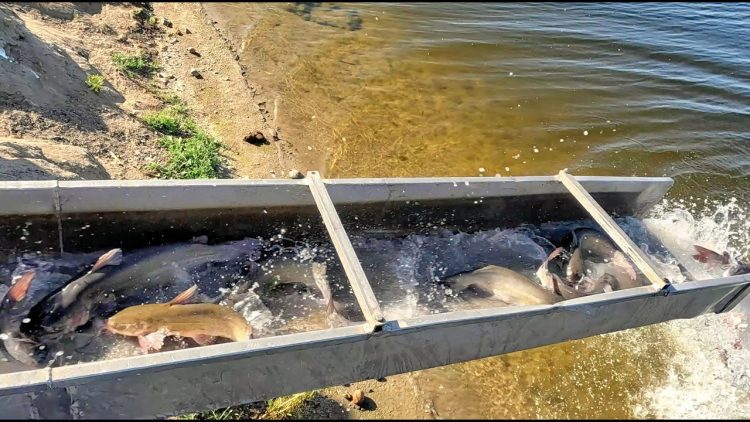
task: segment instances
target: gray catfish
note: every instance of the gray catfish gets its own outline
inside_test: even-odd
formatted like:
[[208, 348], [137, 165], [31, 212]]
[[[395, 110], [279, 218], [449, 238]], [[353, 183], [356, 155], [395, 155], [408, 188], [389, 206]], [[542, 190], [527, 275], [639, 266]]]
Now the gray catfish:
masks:
[[624, 254], [620, 251], [603, 235], [595, 230], [585, 228], [573, 229], [574, 243], [574, 250], [566, 268], [566, 281], [569, 286], [575, 287], [576, 291], [584, 295], [604, 292], [614, 290], [627, 289], [640, 286], [634, 269]]
[[519, 273], [510, 269], [493, 265], [489, 265], [469, 273], [465, 273], [446, 278], [444, 282], [459, 292], [471, 288], [489, 296], [489, 299], [513, 306], [522, 305], [549, 304], [562, 300], [559, 296]]
[[7, 294], [3, 294], [0, 300], [0, 330], [3, 340], [3, 347], [11, 357], [29, 366], [35, 366], [46, 357], [48, 349], [42, 344], [27, 336], [21, 332], [23, 326], [31, 322], [27, 317], [32, 307], [38, 303], [51, 292], [61, 287], [73, 278], [79, 275], [97, 259], [97, 253], [87, 254], [72, 254], [64, 253], [58, 257], [49, 258], [26, 255], [18, 259], [18, 264], [13, 274], [15, 283], [8, 289], [6, 285]]
[[700, 262], [708, 264], [711, 267], [718, 267], [724, 270], [723, 276], [725, 277], [750, 273], [750, 264], [740, 261], [733, 257], [726, 251], [722, 254], [698, 245], [693, 245], [697, 252], [694, 256], [692, 257]]
[[[594, 294], [609, 292], [623, 288], [634, 287], [629, 275], [623, 266], [610, 263], [594, 263], [582, 260], [581, 248], [575, 250], [565, 268], [566, 276], [562, 277], [551, 271], [549, 267], [552, 261], [565, 252], [563, 247], [559, 247], [552, 252], [539, 268], [536, 273], [542, 284], [546, 289], [551, 290], [562, 296], [566, 300]], [[571, 271], [571, 267], [576, 268]]]
[[118, 248], [105, 253], [89, 272], [53, 294], [32, 309], [32, 319], [38, 318], [38, 325], [46, 335], [57, 335], [70, 332], [89, 321], [92, 310], [103, 307], [108, 314], [135, 304], [155, 303], [177, 295], [195, 283], [200, 286], [201, 292], [217, 295], [209, 301], [219, 301], [221, 294], [219, 290], [227, 285], [232, 274], [249, 265], [255, 269], [254, 260], [259, 257], [260, 240], [251, 239], [214, 245], [194, 243], [149, 247], [123, 255]]
[[583, 228], [573, 230], [576, 248], [571, 257], [571, 261], [568, 267], [568, 277], [572, 282], [577, 277], [581, 276], [583, 271], [584, 261], [589, 261], [595, 263], [611, 263], [623, 269], [634, 283], [637, 276], [632, 266], [622, 252], [617, 249], [607, 237], [595, 230]]

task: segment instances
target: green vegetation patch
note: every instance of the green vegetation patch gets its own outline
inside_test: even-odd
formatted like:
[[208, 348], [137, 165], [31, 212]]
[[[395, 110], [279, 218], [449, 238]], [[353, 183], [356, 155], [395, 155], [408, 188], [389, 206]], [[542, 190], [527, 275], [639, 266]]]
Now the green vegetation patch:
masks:
[[317, 391], [310, 391], [277, 398], [270, 400], [264, 405], [262, 402], [225, 408], [207, 412], [189, 414], [172, 418], [183, 420], [236, 420], [259, 419], [279, 420], [282, 419], [300, 419], [304, 416], [302, 413], [306, 404], [317, 396]]
[[126, 73], [130, 78], [136, 75], [149, 76], [158, 70], [158, 67], [145, 52], [139, 55], [131, 55], [118, 52], [112, 53], [112, 62], [118, 69]]
[[193, 121], [188, 115], [186, 107], [180, 103], [178, 98], [175, 104], [156, 113], [147, 115], [143, 118], [143, 122], [151, 129], [166, 135], [181, 136], [192, 136], [196, 131], [196, 127]]
[[221, 165], [220, 151], [222, 147], [220, 142], [211, 136], [200, 130], [196, 130], [192, 136], [184, 138], [175, 136], [165, 136], [160, 141], [162, 146], [168, 150], [170, 157], [166, 165], [155, 165], [153, 169], [158, 173], [160, 178], [175, 179], [186, 179], [219, 178]]
[[94, 92], [96, 93], [100, 92], [101, 88], [102, 88], [104, 83], [104, 79], [101, 75], [97, 74], [88, 75], [85, 81], [86, 85]]

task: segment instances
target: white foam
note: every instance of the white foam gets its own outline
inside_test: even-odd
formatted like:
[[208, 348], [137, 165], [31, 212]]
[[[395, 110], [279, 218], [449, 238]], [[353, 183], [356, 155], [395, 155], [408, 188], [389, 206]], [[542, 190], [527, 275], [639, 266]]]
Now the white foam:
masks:
[[[750, 301], [747, 297], [733, 311], [722, 314], [712, 314], [686, 320], [676, 320], [665, 323], [678, 346], [672, 358], [668, 378], [655, 387], [643, 392], [643, 403], [634, 409], [637, 419], [652, 416], [657, 418], [688, 419], [702, 418], [717, 419], [747, 418], [750, 414], [750, 334], [748, 327]], [[691, 204], [665, 202], [654, 208], [649, 219], [643, 220], [649, 227], [669, 229], [664, 231], [675, 238], [674, 244], [683, 246], [688, 249], [696, 242], [721, 252], [726, 250], [735, 256], [746, 258], [750, 244], [750, 231], [748, 227], [747, 212], [733, 200], [726, 203], [711, 203], [704, 211], [698, 213]]]
[[0, 47], [0, 58], [8, 60], [9, 58], [6, 53], [6, 52], [3, 47]]

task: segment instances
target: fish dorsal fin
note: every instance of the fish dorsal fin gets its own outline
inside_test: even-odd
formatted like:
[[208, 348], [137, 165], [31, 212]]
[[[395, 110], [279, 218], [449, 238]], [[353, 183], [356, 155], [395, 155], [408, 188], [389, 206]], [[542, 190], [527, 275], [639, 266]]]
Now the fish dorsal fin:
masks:
[[35, 270], [32, 269], [23, 271], [16, 282], [9, 288], [5, 296], [16, 302], [23, 300], [25, 296], [32, 281], [36, 274]]
[[122, 261], [122, 250], [118, 248], [109, 251], [101, 256], [97, 261], [89, 272], [90, 273], [95, 272], [105, 266], [116, 265], [120, 265]]
[[197, 291], [198, 287], [197, 285], [193, 285], [193, 286], [176, 296], [176, 297], [167, 303], [171, 305], [183, 304], [189, 300], [194, 296]]

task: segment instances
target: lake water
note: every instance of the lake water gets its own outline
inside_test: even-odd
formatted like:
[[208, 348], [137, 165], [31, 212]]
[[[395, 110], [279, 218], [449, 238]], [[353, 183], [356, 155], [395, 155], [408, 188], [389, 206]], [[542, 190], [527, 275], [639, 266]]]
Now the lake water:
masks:
[[[205, 5], [236, 45], [251, 80], [278, 94], [276, 107], [281, 138], [294, 142], [300, 154], [328, 177], [485, 176], [551, 175], [566, 167], [575, 175], [666, 176], [676, 179], [661, 216], [672, 215], [670, 209], [693, 203], [694, 223], [708, 224], [714, 210], [733, 206], [744, 211], [750, 192], [750, 4], [522, 4], [258, 3]], [[641, 416], [726, 417], [721, 409], [699, 403], [691, 408], [656, 409], [654, 394], [691, 378], [690, 361], [675, 369], [684, 326], [664, 324], [420, 372], [419, 382], [442, 417], [628, 417]], [[748, 227], [741, 211], [716, 234], [746, 253]], [[748, 390], [729, 382], [713, 397], [739, 409], [748, 409]]]

